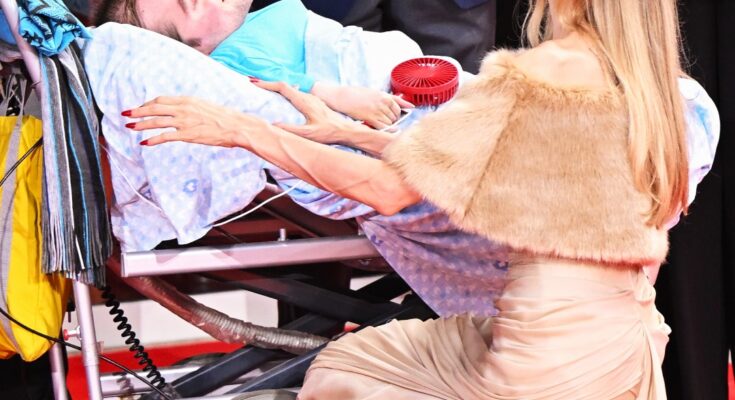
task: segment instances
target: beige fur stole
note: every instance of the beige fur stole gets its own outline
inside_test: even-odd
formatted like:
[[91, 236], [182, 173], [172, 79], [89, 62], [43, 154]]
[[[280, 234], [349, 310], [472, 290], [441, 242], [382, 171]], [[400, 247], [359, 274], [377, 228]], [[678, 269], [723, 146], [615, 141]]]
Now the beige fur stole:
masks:
[[650, 199], [635, 189], [628, 154], [628, 119], [622, 95], [614, 91], [560, 88], [528, 77], [514, 65], [514, 53], [499, 51], [488, 55], [478, 77], [464, 86], [454, 100], [442, 110], [425, 118], [415, 127], [406, 132], [386, 149], [383, 157], [425, 198], [447, 212], [459, 227], [508, 245], [517, 251], [540, 255], [616, 264], [650, 264], [663, 262], [668, 249], [667, 232], [647, 225], [645, 215], [651, 204]]

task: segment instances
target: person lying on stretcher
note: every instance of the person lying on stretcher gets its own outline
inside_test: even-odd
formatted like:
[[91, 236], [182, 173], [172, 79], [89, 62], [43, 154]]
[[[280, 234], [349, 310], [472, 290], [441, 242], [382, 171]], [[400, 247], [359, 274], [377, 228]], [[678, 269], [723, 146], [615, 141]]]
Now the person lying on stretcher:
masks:
[[305, 34], [308, 12], [299, 0], [282, 0], [255, 12], [249, 12], [252, 0], [108, 0], [99, 10], [96, 20], [97, 25], [107, 22], [126, 23], [150, 30], [187, 44], [230, 68], [255, 80], [283, 81], [306, 93], [314, 94], [334, 110], [379, 129], [385, 128], [396, 122], [401, 114], [401, 108], [414, 108], [412, 104], [400, 97], [369, 88], [350, 86], [341, 86], [327, 81], [316, 81], [306, 74], [305, 55]]

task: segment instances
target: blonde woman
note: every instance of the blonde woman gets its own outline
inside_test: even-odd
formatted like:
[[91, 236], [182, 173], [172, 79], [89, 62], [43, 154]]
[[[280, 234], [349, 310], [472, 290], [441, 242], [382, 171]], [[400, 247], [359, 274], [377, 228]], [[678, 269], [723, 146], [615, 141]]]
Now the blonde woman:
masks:
[[[136, 130], [172, 127], [177, 129], [143, 141], [144, 146], [173, 141], [244, 147], [309, 182], [346, 197], [360, 200], [386, 215], [425, 199], [444, 209], [460, 227], [508, 245], [514, 250], [506, 287], [497, 304], [498, 316], [477, 320], [468, 315], [427, 321], [399, 321], [341, 338], [322, 351], [309, 370], [300, 399], [376, 399], [665, 399], [665, 392], [660, 367], [669, 331], [654, 305], [654, 291], [643, 273], [643, 266], [660, 264], [668, 253], [666, 226], [686, 208], [688, 177], [683, 102], [676, 82], [681, 73], [675, 0], [535, 0], [528, 18], [527, 31], [532, 48], [517, 52], [499, 51], [488, 56], [477, 79], [465, 85], [452, 103], [393, 141], [338, 118], [316, 99], [281, 84], [259, 84], [282, 93], [309, 117], [306, 127], [272, 126], [257, 118], [189, 98], [160, 98], [124, 115], [153, 118], [132, 124]], [[380, 160], [342, 152], [316, 142], [350, 144], [383, 156]]]

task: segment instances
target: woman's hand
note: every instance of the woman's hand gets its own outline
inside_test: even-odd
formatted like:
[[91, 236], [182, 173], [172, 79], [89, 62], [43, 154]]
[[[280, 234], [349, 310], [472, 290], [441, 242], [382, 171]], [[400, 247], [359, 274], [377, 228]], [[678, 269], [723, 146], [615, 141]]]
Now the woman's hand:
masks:
[[266, 82], [253, 80], [254, 84], [262, 88], [279, 93], [291, 102], [305, 117], [307, 121], [306, 125], [273, 124], [284, 130], [313, 141], [325, 144], [342, 144], [358, 148], [374, 155], [380, 155], [385, 147], [393, 138], [391, 134], [375, 130], [364, 125], [347, 119], [330, 108], [321, 100], [313, 95], [304, 93], [282, 82]]
[[332, 109], [347, 115], [356, 120], [363, 121], [370, 126], [379, 129], [383, 129], [391, 125], [399, 119], [402, 108], [414, 108], [414, 105], [398, 96], [393, 95], [376, 90], [362, 87], [356, 87], [338, 86], [321, 82], [316, 82], [311, 92], [324, 101]]
[[278, 123], [273, 123], [280, 128], [313, 141], [326, 144], [342, 143], [348, 141], [349, 132], [361, 128], [360, 124], [346, 119], [326, 105], [323, 101], [314, 95], [301, 92], [295, 88], [283, 82], [269, 82], [252, 80], [253, 84], [261, 88], [281, 94], [294, 105], [294, 107], [302, 113], [306, 119], [306, 125], [297, 125]]
[[175, 131], [169, 131], [142, 141], [141, 145], [155, 145], [167, 142], [178, 141], [225, 147], [247, 147], [247, 136], [243, 132], [258, 130], [264, 131], [270, 129], [270, 125], [262, 119], [191, 97], [159, 97], [133, 110], [124, 111], [121, 115], [133, 118], [152, 117], [145, 120], [130, 123], [125, 126], [136, 131], [165, 128], [175, 128]]

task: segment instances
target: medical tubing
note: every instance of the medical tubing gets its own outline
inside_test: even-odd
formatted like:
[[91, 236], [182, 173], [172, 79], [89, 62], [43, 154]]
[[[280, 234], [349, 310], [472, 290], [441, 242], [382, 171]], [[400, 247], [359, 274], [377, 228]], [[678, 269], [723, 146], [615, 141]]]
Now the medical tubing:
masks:
[[105, 286], [101, 294], [102, 298], [105, 299], [105, 305], [110, 308], [109, 314], [113, 316], [113, 322], [117, 324], [116, 328], [121, 331], [120, 335], [125, 339], [125, 343], [138, 361], [138, 365], [142, 367], [142, 372], [147, 373], [146, 377], [150, 380], [150, 383], [163, 391], [167, 386], [164, 378], [149, 356], [140, 342], [128, 321], [128, 320], [120, 306], [120, 303], [112, 292], [110, 286]]
[[294, 354], [303, 354], [320, 346], [327, 342], [326, 338], [300, 332], [260, 326], [232, 318], [215, 310], [203, 307], [194, 310], [195, 318], [204, 324], [219, 328], [232, 342], [244, 343], [261, 348], [282, 350]]
[[233, 318], [225, 314], [210, 308], [200, 303], [159, 278], [147, 277], [136, 277], [134, 278], [124, 278], [125, 282], [137, 291], [152, 300], [157, 302], [181, 318], [218, 340], [229, 343], [243, 343], [262, 348], [273, 349], [279, 349], [294, 354], [303, 354], [328, 342], [327, 338], [296, 331], [260, 326]]
[[225, 220], [226, 221], [219, 222], [212, 225], [213, 228], [217, 228], [229, 223], [245, 217], [249, 215], [273, 201], [279, 198], [284, 196], [300, 187], [300, 186], [306, 182], [302, 181], [298, 181], [294, 186], [271, 197], [247, 211]]

